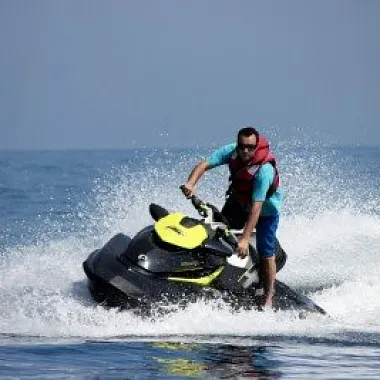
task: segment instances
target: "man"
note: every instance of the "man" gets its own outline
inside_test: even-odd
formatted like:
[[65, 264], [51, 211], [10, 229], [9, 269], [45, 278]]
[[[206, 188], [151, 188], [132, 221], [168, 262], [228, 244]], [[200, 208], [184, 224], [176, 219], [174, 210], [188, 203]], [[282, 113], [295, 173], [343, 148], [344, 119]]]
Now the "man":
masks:
[[279, 178], [275, 158], [269, 150], [269, 142], [252, 127], [245, 127], [238, 132], [237, 142], [222, 147], [215, 151], [206, 161], [202, 161], [195, 166], [183, 188], [184, 193], [188, 199], [194, 194], [196, 184], [206, 171], [223, 164], [228, 164], [230, 171], [230, 186], [227, 192], [228, 197], [222, 211], [232, 229], [244, 229], [237, 248], [238, 257], [244, 258], [248, 253], [250, 236], [254, 228], [256, 228], [256, 247], [261, 259], [264, 293], [262, 307], [272, 307], [272, 298], [274, 294], [274, 288], [276, 273], [276, 263], [275, 259], [276, 245], [276, 233], [279, 221], [279, 215], [282, 202], [282, 193], [279, 187]]

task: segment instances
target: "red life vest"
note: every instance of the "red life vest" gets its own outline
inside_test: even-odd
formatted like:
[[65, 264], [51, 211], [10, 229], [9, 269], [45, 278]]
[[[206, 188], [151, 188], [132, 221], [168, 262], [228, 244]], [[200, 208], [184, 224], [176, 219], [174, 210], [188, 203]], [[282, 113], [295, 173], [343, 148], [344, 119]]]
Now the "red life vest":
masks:
[[247, 163], [243, 163], [238, 154], [237, 150], [234, 152], [229, 161], [230, 177], [230, 185], [227, 194], [233, 196], [238, 201], [245, 204], [252, 203], [252, 193], [256, 174], [264, 164], [271, 163], [275, 170], [274, 179], [267, 193], [266, 198], [267, 199], [272, 196], [279, 186], [279, 174], [277, 169], [275, 156], [269, 151], [269, 143], [264, 136], [257, 134], [257, 146], [251, 160]]

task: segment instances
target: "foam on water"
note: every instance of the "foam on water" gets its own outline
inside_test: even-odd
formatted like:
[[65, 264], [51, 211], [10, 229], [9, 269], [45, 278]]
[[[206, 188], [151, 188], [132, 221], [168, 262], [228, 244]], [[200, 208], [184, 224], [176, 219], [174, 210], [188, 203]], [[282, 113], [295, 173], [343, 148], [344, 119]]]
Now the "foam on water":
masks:
[[[184, 310], [151, 320], [141, 318], [127, 311], [120, 312], [116, 309], [106, 309], [93, 303], [88, 291], [82, 263], [90, 252], [121, 230], [133, 235], [141, 228], [151, 222], [147, 207], [150, 202], [159, 203], [171, 210], [182, 210], [191, 215], [196, 214], [177, 189], [186, 176], [190, 166], [188, 157], [182, 157], [176, 165], [169, 156], [169, 166], [152, 166], [152, 161], [148, 161], [149, 170], [132, 171], [127, 167], [116, 169], [95, 184], [87, 202], [77, 210], [74, 219], [79, 231], [62, 239], [50, 238], [59, 226], [46, 222], [41, 229], [40, 243], [13, 246], [3, 253], [0, 265], [0, 333], [58, 338], [112, 338], [134, 336], [146, 337], [175, 335], [244, 336], [286, 335], [325, 337], [346, 332], [380, 332], [380, 272], [377, 255], [380, 250], [380, 219], [377, 213], [359, 213], [351, 205], [353, 199], [348, 196], [340, 203], [335, 199], [324, 198], [322, 207], [309, 209], [310, 203], [317, 204], [321, 195], [300, 206], [293, 194], [280, 225], [279, 238], [289, 256], [288, 263], [278, 276], [280, 280], [305, 293], [328, 312], [329, 317], [315, 315], [301, 320], [295, 312], [264, 313], [243, 311], [234, 314], [223, 304], [200, 301]], [[209, 172], [200, 195], [212, 194], [206, 199], [220, 206], [224, 188], [223, 173]], [[291, 177], [295, 183], [303, 181], [301, 171], [298, 178], [294, 172], [285, 173], [285, 183]], [[298, 186], [300, 194], [304, 196], [305, 186]], [[323, 181], [323, 176], [317, 180], [319, 187]], [[312, 175], [308, 172], [308, 185]]]

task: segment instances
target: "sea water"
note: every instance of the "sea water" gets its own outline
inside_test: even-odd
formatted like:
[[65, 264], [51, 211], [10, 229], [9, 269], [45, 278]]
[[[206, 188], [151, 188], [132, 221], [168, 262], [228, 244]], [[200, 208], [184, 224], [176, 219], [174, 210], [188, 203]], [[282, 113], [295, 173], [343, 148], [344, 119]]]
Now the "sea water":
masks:
[[[192, 167], [210, 153], [211, 149], [145, 149], [110, 151], [34, 151], [0, 152], [0, 379], [125, 379], [174, 378], [236, 379], [250, 377], [265, 379], [377, 379], [380, 375], [380, 148], [304, 147], [280, 145], [277, 150], [285, 201], [277, 237], [289, 256], [287, 263], [278, 275], [279, 279], [312, 299], [327, 311], [328, 316], [312, 315], [302, 320], [293, 311], [265, 312], [247, 311], [233, 312], [221, 302], [200, 301], [182, 310], [147, 320], [130, 312], [104, 308], [94, 303], [90, 296], [82, 264], [90, 252], [99, 247], [118, 231], [133, 236], [139, 229], [152, 222], [148, 210], [149, 202], [157, 203], [173, 211], [182, 211], [191, 216], [198, 216], [189, 201], [183, 197], [178, 187], [185, 182]], [[222, 206], [228, 178], [227, 168], [221, 167], [208, 172], [198, 185], [198, 196], [218, 206]]]

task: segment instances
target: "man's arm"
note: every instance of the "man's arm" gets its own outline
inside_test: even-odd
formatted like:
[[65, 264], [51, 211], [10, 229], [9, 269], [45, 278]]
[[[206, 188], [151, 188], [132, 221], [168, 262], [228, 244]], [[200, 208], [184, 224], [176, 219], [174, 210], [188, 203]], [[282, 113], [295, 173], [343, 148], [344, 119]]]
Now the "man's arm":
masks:
[[211, 156], [207, 160], [203, 160], [195, 166], [191, 172], [187, 181], [184, 185], [183, 190], [182, 190], [186, 197], [189, 198], [194, 194], [195, 186], [199, 180], [207, 170], [216, 167], [220, 165], [227, 164], [230, 158], [236, 147], [236, 143], [231, 143], [220, 148], [213, 152]]
[[249, 242], [252, 232], [256, 225], [260, 215], [263, 203], [262, 201], [254, 201], [247, 221], [244, 228], [242, 236], [238, 245], [238, 249], [237, 250], [239, 257], [244, 258], [248, 253]]
[[209, 168], [210, 170], [210, 166], [207, 161], [202, 161], [196, 165], [192, 170], [189, 176], [187, 181], [184, 185], [184, 187], [183, 191], [186, 197], [189, 198], [194, 194], [195, 186], [196, 185], [198, 181]]

